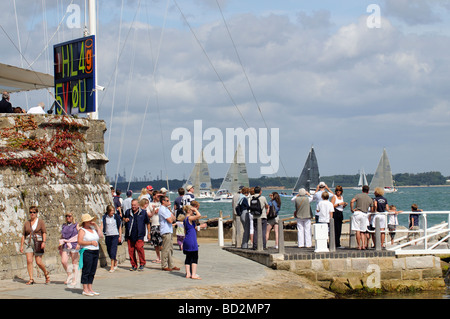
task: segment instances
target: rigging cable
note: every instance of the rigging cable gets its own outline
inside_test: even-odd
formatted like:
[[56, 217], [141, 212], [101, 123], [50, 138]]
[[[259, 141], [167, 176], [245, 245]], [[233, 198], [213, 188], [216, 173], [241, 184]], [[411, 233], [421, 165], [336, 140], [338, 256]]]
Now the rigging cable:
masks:
[[[241, 67], [244, 75], [248, 84], [250, 90], [257, 107], [262, 119], [265, 126], [268, 132], [270, 140], [271, 140], [271, 134], [269, 128], [265, 119], [262, 113], [260, 106], [253, 89], [248, 76], [246, 72], [239, 54], [237, 48], [230, 31], [222, 10], [218, 0], [216, 0], [217, 5], [221, 14], [222, 18], [228, 34], [234, 49], [238, 60]], [[285, 168], [279, 152], [278, 148], [277, 151], [279, 158], [281, 164], [285, 173], [286, 178], [287, 176], [287, 172]]]
[[[156, 71], [159, 60], [160, 53], [162, 45], [163, 36], [165, 28], [169, 6], [169, 0], [167, 0], [166, 10], [158, 48], [156, 56], [153, 67], [153, 82], [155, 89], [156, 100], [156, 104], [158, 108], [158, 116], [159, 114], [159, 103], [157, 86], [156, 81]], [[131, 180], [134, 174], [134, 170], [137, 157], [140, 146], [143, 131], [146, 117], [150, 101], [150, 96], [149, 94], [145, 108], [141, 125], [140, 133], [138, 139], [135, 155], [132, 166], [129, 183], [128, 182], [127, 191], [130, 187]], [[148, 17], [148, 7], [146, 7], [147, 26], [147, 33], [150, 45], [151, 56], [153, 59], [153, 54], [151, 38], [150, 31], [149, 27], [150, 25]], [[167, 167], [166, 163], [164, 146], [162, 130], [161, 123], [161, 119], [159, 115], [161, 131], [162, 144], [163, 152], [163, 158], [165, 166], [166, 174], [167, 177]], [[168, 178], [167, 181], [167, 189], [170, 190], [169, 185]]]
[[[21, 45], [19, 29], [18, 19], [16, 7], [16, 2], [15, 0], [13, 1], [14, 7], [15, 19], [16, 23], [16, 27], [18, 42], [18, 49], [20, 54], [21, 60], [21, 66], [23, 69], [23, 57]], [[26, 92], [25, 91], [26, 108], [29, 109], [28, 100], [28, 93]]]
[[[111, 143], [111, 136], [113, 120], [114, 108], [115, 104], [116, 88], [118, 70], [117, 66], [114, 71], [114, 78], [113, 91], [112, 102], [110, 118], [109, 129], [108, 140], [107, 147], [106, 156], [109, 157], [109, 151]], [[116, 66], [118, 65], [120, 56], [120, 46], [121, 36], [122, 22], [123, 16], [124, 0], [122, 0], [121, 9], [119, 28], [119, 34], [117, 44]]]
[[[133, 78], [134, 66], [136, 54], [135, 46], [136, 44], [137, 30], [135, 29], [134, 31], [134, 35], [132, 55], [129, 77], [128, 82], [128, 86], [124, 112], [126, 116], [127, 115], [129, 107], [131, 86]], [[125, 117], [122, 122], [122, 130], [120, 147], [119, 152], [119, 157], [117, 165], [116, 177], [115, 182], [114, 189], [118, 188], [117, 187], [118, 178], [121, 160], [123, 152], [123, 148], [125, 132], [125, 126], [126, 122]], [[138, 12], [139, 10], [141, 1], [139, 0], [138, 5]]]
[[[50, 43], [58, 32], [66, 17], [68, 13], [68, 11], [66, 11], [66, 12], [58, 25], [56, 30], [47, 42], [47, 43], [44, 48], [32, 62], [30, 63], [29, 64], [30, 67], [38, 60], [43, 53], [47, 50]], [[74, 0], [71, 0], [70, 5], [72, 4]]]
[[[186, 17], [179, 6], [176, 0], [173, 0], [185, 22], [189, 28], [195, 39], [197, 43], [200, 47], [211, 66], [222, 85], [228, 96], [238, 112], [248, 129], [250, 127], [231, 94], [218, 72], [207, 53], [191, 26]], [[261, 146], [256, 136], [252, 133], [254, 140], [257, 141], [258, 148], [259, 148], [261, 152]], [[279, 177], [277, 173], [274, 174], [278, 176]]]

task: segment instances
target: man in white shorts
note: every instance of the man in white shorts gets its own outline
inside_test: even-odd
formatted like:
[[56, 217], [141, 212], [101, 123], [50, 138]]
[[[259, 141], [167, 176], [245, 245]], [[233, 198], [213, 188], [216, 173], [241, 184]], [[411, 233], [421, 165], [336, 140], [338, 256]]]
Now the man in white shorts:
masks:
[[372, 205], [373, 201], [368, 195], [369, 190], [369, 186], [366, 185], [362, 187], [362, 193], [357, 194], [350, 202], [350, 208], [353, 215], [351, 226], [352, 230], [356, 231], [356, 238], [358, 246], [358, 249], [365, 249], [368, 242], [366, 237], [368, 222], [368, 213]]

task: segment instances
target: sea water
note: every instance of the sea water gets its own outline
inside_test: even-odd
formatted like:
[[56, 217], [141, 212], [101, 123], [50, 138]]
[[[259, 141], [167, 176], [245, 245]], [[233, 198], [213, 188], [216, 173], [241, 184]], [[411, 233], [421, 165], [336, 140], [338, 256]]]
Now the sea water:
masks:
[[[387, 199], [389, 205], [395, 205], [398, 210], [404, 212], [398, 215], [399, 226], [408, 227], [409, 214], [411, 211], [411, 205], [415, 204], [424, 211], [450, 211], [449, 199], [450, 191], [450, 187], [442, 187], [407, 187], [399, 188], [397, 192], [393, 193], [387, 193], [383, 196]], [[412, 293], [405, 294], [393, 293], [384, 294], [377, 296], [371, 296], [353, 297], [351, 298], [378, 299], [450, 299], [450, 285], [441, 291], [435, 291]], [[199, 199], [200, 207], [200, 211], [203, 215], [207, 215], [208, 219], [219, 217], [220, 210], [223, 217], [231, 216], [232, 212], [232, 206], [231, 201], [222, 202], [218, 201], [215, 202], [211, 199]], [[293, 216], [294, 210], [294, 203], [291, 196], [282, 196], [281, 199], [281, 207], [279, 215], [282, 220]], [[343, 196], [348, 205], [344, 210], [344, 219], [350, 219], [352, 214], [350, 210], [350, 202], [353, 197], [362, 191], [353, 189], [344, 189]], [[444, 222], [448, 222], [449, 214], [429, 214], [427, 218], [428, 227]], [[292, 193], [287, 190], [275, 190], [265, 189], [262, 193], [269, 201], [269, 194], [275, 191], [281, 194], [287, 193], [289, 195]], [[424, 221], [423, 217], [419, 219], [421, 228]], [[311, 204], [313, 211], [315, 208], [315, 203]], [[373, 198], [374, 194], [368, 194]]]
[[[387, 193], [383, 196], [387, 199], [389, 205], [395, 205], [399, 211], [404, 211], [398, 216], [399, 226], [408, 227], [408, 219], [412, 204], [417, 204], [424, 212], [429, 211], [450, 211], [449, 197], [450, 193], [450, 187], [441, 186], [443, 187], [400, 187], [396, 193]], [[201, 215], [208, 219], [217, 218], [221, 211], [224, 219], [231, 219], [232, 207], [231, 201], [214, 201], [211, 199], [199, 199]], [[424, 292], [412, 294], [384, 294], [380, 296], [369, 297], [375, 299], [379, 298], [398, 299], [411, 299], [415, 298], [426, 299], [450, 299], [450, 287], [441, 291]], [[281, 219], [293, 217], [294, 209], [294, 204], [291, 200], [292, 196], [283, 196], [281, 199], [281, 207], [279, 215]], [[428, 227], [444, 222], [448, 222], [448, 214], [427, 215], [427, 221]], [[351, 199], [357, 194], [361, 192], [360, 190], [345, 188], [343, 194], [345, 202], [350, 203]], [[264, 189], [262, 195], [269, 199], [269, 194], [275, 191], [281, 194], [291, 194], [290, 190], [278, 190]], [[351, 215], [349, 204], [344, 210], [344, 219], [350, 219]], [[171, 205], [178, 195], [174, 193], [170, 193]], [[315, 203], [311, 204], [313, 211], [315, 208]], [[419, 223], [423, 224], [423, 218], [421, 218]], [[370, 194], [372, 198], [375, 196]]]
[[[398, 217], [399, 225], [408, 227], [408, 218], [411, 211], [411, 205], [415, 203], [418, 207], [424, 211], [450, 211], [449, 199], [450, 191], [450, 187], [407, 187], [399, 188], [397, 192], [393, 193], [387, 193], [383, 196], [387, 199], [389, 205], [395, 205], [399, 211], [404, 211]], [[213, 201], [213, 199], [198, 199], [200, 206], [200, 212], [210, 218], [218, 218], [221, 210], [224, 217], [231, 216], [232, 210], [232, 206], [231, 201]], [[280, 219], [285, 219], [293, 216], [294, 210], [294, 203], [291, 196], [281, 196], [281, 208], [279, 213]], [[348, 205], [344, 210], [344, 219], [350, 219], [351, 215], [350, 206], [350, 202], [353, 197], [362, 191], [351, 189], [344, 189], [343, 196]], [[448, 214], [443, 214], [433, 215], [427, 215], [427, 221], [428, 227], [438, 224], [444, 221], [448, 222]], [[264, 189], [262, 195], [269, 199], [269, 194], [275, 191], [281, 194], [287, 193], [288, 195], [292, 194], [290, 190], [278, 190]], [[171, 194], [172, 201], [176, 198], [176, 194]], [[313, 211], [315, 208], [315, 202], [311, 204]], [[419, 221], [423, 223], [423, 217]], [[368, 195], [374, 198], [373, 194]]]

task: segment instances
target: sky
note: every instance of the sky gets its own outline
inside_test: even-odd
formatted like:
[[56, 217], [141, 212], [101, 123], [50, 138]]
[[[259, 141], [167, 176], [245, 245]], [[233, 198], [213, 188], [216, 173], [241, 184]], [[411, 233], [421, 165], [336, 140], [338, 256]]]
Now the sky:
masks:
[[[450, 0], [322, 0], [318, 1], [288, 0], [271, 1], [265, 0], [98, 0], [97, 57], [98, 84], [106, 89], [98, 92], [99, 118], [106, 122], [105, 153], [109, 159], [107, 174], [113, 176], [119, 173], [132, 179], [137, 177], [187, 179], [202, 146], [208, 151], [210, 175], [214, 178], [224, 178], [238, 143], [232, 133], [248, 133], [244, 148], [249, 176], [294, 177], [299, 176], [311, 146], [315, 149], [321, 175], [356, 174], [363, 167], [366, 173], [374, 173], [384, 148], [386, 148], [393, 173], [415, 173], [436, 171], [450, 177], [450, 149], [448, 141], [450, 134], [450, 93], [448, 80], [450, 72]], [[53, 74], [53, 45], [81, 37], [85, 18], [84, 0], [56, 0], [30, 1], [15, 0], [0, 13], [1, 62]], [[11, 94], [12, 105], [28, 108], [40, 102], [51, 105], [52, 97], [46, 90]], [[65, 12], [70, 4], [79, 6], [81, 26], [69, 25], [75, 11]]]

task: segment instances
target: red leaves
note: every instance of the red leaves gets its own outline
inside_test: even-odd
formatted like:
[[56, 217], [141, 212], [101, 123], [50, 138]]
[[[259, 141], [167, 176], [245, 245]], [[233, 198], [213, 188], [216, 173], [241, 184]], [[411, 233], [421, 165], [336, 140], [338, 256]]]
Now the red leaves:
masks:
[[[13, 127], [4, 129], [0, 134], [1, 138], [6, 139], [8, 146], [0, 156], [0, 166], [4, 167], [8, 166], [20, 168], [26, 170], [29, 175], [42, 176], [39, 172], [50, 167], [55, 167], [69, 178], [74, 178], [66, 170], [71, 171], [76, 167], [70, 157], [79, 152], [76, 146], [76, 142], [85, 142], [84, 135], [78, 131], [84, 126], [64, 116], [59, 123], [44, 123], [43, 129], [52, 128], [52, 134], [50, 139], [40, 138], [26, 133], [35, 130], [39, 127], [31, 114], [30, 116], [20, 116], [14, 117], [16, 123]], [[16, 158], [17, 152], [28, 150], [37, 152], [37, 154], [20, 158]]]

